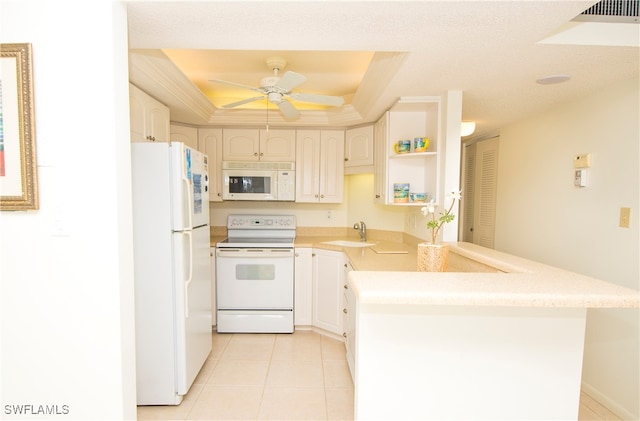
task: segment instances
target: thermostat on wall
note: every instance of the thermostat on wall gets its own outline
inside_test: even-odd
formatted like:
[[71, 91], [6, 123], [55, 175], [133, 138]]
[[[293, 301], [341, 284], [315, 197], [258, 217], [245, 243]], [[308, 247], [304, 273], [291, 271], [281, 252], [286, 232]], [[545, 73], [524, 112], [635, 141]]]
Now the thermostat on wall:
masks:
[[574, 156], [574, 168], [578, 169], [579, 168], [589, 168], [591, 163], [591, 155], [592, 154], [588, 153], [586, 154], [582, 154]]

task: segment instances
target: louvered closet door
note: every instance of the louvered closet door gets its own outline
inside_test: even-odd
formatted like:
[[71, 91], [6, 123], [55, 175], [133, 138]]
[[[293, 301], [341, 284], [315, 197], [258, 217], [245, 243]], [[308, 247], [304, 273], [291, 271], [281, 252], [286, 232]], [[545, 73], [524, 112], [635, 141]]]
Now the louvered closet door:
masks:
[[475, 176], [476, 158], [476, 143], [473, 143], [465, 146], [463, 158], [464, 159], [463, 174], [464, 185], [463, 187], [461, 204], [463, 221], [462, 228], [462, 241], [466, 242], [473, 243], [474, 219]]
[[497, 190], [497, 172], [499, 136], [491, 139], [486, 140], [476, 143], [476, 149], [474, 195], [473, 201], [474, 205], [473, 243], [486, 247], [494, 248], [495, 226], [496, 194]]

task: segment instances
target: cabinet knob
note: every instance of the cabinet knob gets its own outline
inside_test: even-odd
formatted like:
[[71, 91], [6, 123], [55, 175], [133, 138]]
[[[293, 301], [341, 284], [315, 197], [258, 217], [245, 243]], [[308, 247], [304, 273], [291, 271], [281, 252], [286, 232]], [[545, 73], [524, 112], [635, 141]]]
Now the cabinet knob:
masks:
[[348, 312], [346, 308], [344, 308], [343, 311], [344, 314], [348, 314], [346, 313]]
[[345, 339], [347, 337], [347, 333], [345, 332], [344, 331], [342, 335]]
[[348, 285], [346, 284], [344, 284], [343, 287], [345, 290], [348, 289]]
[[380, 195], [375, 195], [376, 200], [377, 199], [381, 197]]
[[217, 192], [217, 196], [220, 197], [223, 195], [219, 192], [218, 194]]
[[320, 196], [320, 198], [324, 198], [325, 197], [322, 193]]
[[350, 159], [346, 157], [344, 159], [345, 163], [346, 162]]
[[256, 153], [255, 151], [254, 156], [256, 156], [257, 158], [258, 154], [257, 151]]
[[264, 156], [264, 153], [261, 152], [260, 155], [261, 157]]
[[320, 196], [317, 194], [316, 193], [314, 197], [317, 198]]

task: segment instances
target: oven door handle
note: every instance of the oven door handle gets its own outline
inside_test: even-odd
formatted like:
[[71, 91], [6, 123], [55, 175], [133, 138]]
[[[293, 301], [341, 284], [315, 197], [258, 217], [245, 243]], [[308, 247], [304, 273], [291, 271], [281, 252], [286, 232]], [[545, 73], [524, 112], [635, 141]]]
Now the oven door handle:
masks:
[[233, 258], [245, 258], [249, 257], [254, 258], [266, 258], [270, 259], [275, 258], [288, 258], [293, 257], [294, 252], [293, 249], [246, 249], [227, 248], [223, 249], [216, 249], [216, 257]]

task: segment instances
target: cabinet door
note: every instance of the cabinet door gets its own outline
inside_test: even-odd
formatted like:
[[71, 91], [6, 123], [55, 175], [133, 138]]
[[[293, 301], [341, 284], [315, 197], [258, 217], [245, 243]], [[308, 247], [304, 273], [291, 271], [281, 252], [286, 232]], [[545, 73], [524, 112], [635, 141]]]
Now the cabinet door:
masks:
[[260, 137], [259, 156], [261, 161], [280, 162], [294, 162], [296, 158], [296, 135], [295, 130], [277, 130], [270, 129], [269, 131], [262, 129], [260, 132]]
[[158, 142], [170, 142], [170, 115], [168, 107], [153, 98], [148, 97], [146, 103], [145, 119], [148, 136], [151, 136], [152, 140]]
[[204, 153], [204, 146], [200, 147], [198, 140], [198, 129], [194, 127], [180, 125], [174, 124], [170, 124], [170, 141], [175, 142], [181, 142], [193, 149], [198, 150]]
[[209, 175], [210, 179], [209, 186], [210, 187], [209, 198], [210, 202], [222, 202], [222, 129], [210, 128], [200, 128], [198, 131], [199, 143], [203, 149], [203, 153], [207, 154], [209, 165]]
[[130, 88], [129, 92], [130, 98], [130, 129], [132, 142], [151, 141], [159, 141], [168, 142], [170, 137], [170, 113], [168, 107], [153, 98], [135, 86], [130, 84]]
[[131, 142], [142, 142], [146, 141], [145, 114], [145, 106], [143, 94], [137, 87], [130, 85], [129, 95], [130, 105], [130, 130]]
[[216, 316], [217, 314], [216, 289], [216, 247], [210, 247], [210, 265], [211, 287], [211, 296], [212, 326], [216, 326], [217, 322]]
[[258, 129], [223, 129], [223, 161], [258, 161], [259, 159], [260, 146]]
[[332, 333], [342, 336], [342, 330], [343, 270], [343, 262], [344, 258], [342, 252], [314, 249], [313, 266], [313, 325]]
[[374, 158], [374, 126], [366, 126], [353, 129], [346, 130], [345, 135], [345, 174], [351, 174], [371, 172], [373, 168]]
[[343, 294], [343, 325], [347, 360], [352, 378], [355, 382], [355, 365], [356, 343], [356, 305], [355, 296], [347, 283], [348, 273], [353, 270], [351, 265], [348, 261], [344, 263]]
[[320, 163], [320, 132], [315, 130], [298, 130], [296, 134], [296, 202], [312, 202], [317, 203], [319, 199], [318, 182]]
[[326, 203], [341, 203], [343, 199], [344, 169], [344, 131], [336, 130], [321, 131], [320, 148], [319, 188], [320, 195], [319, 201]]
[[295, 284], [294, 289], [295, 293], [294, 314], [294, 324], [297, 326], [312, 326], [312, 310], [313, 306], [312, 293], [312, 279], [313, 273], [312, 252], [312, 248], [295, 248]]
[[374, 127], [374, 203], [382, 204], [386, 203], [387, 179], [387, 153], [388, 135], [387, 131], [388, 123], [388, 111], [376, 123]]

